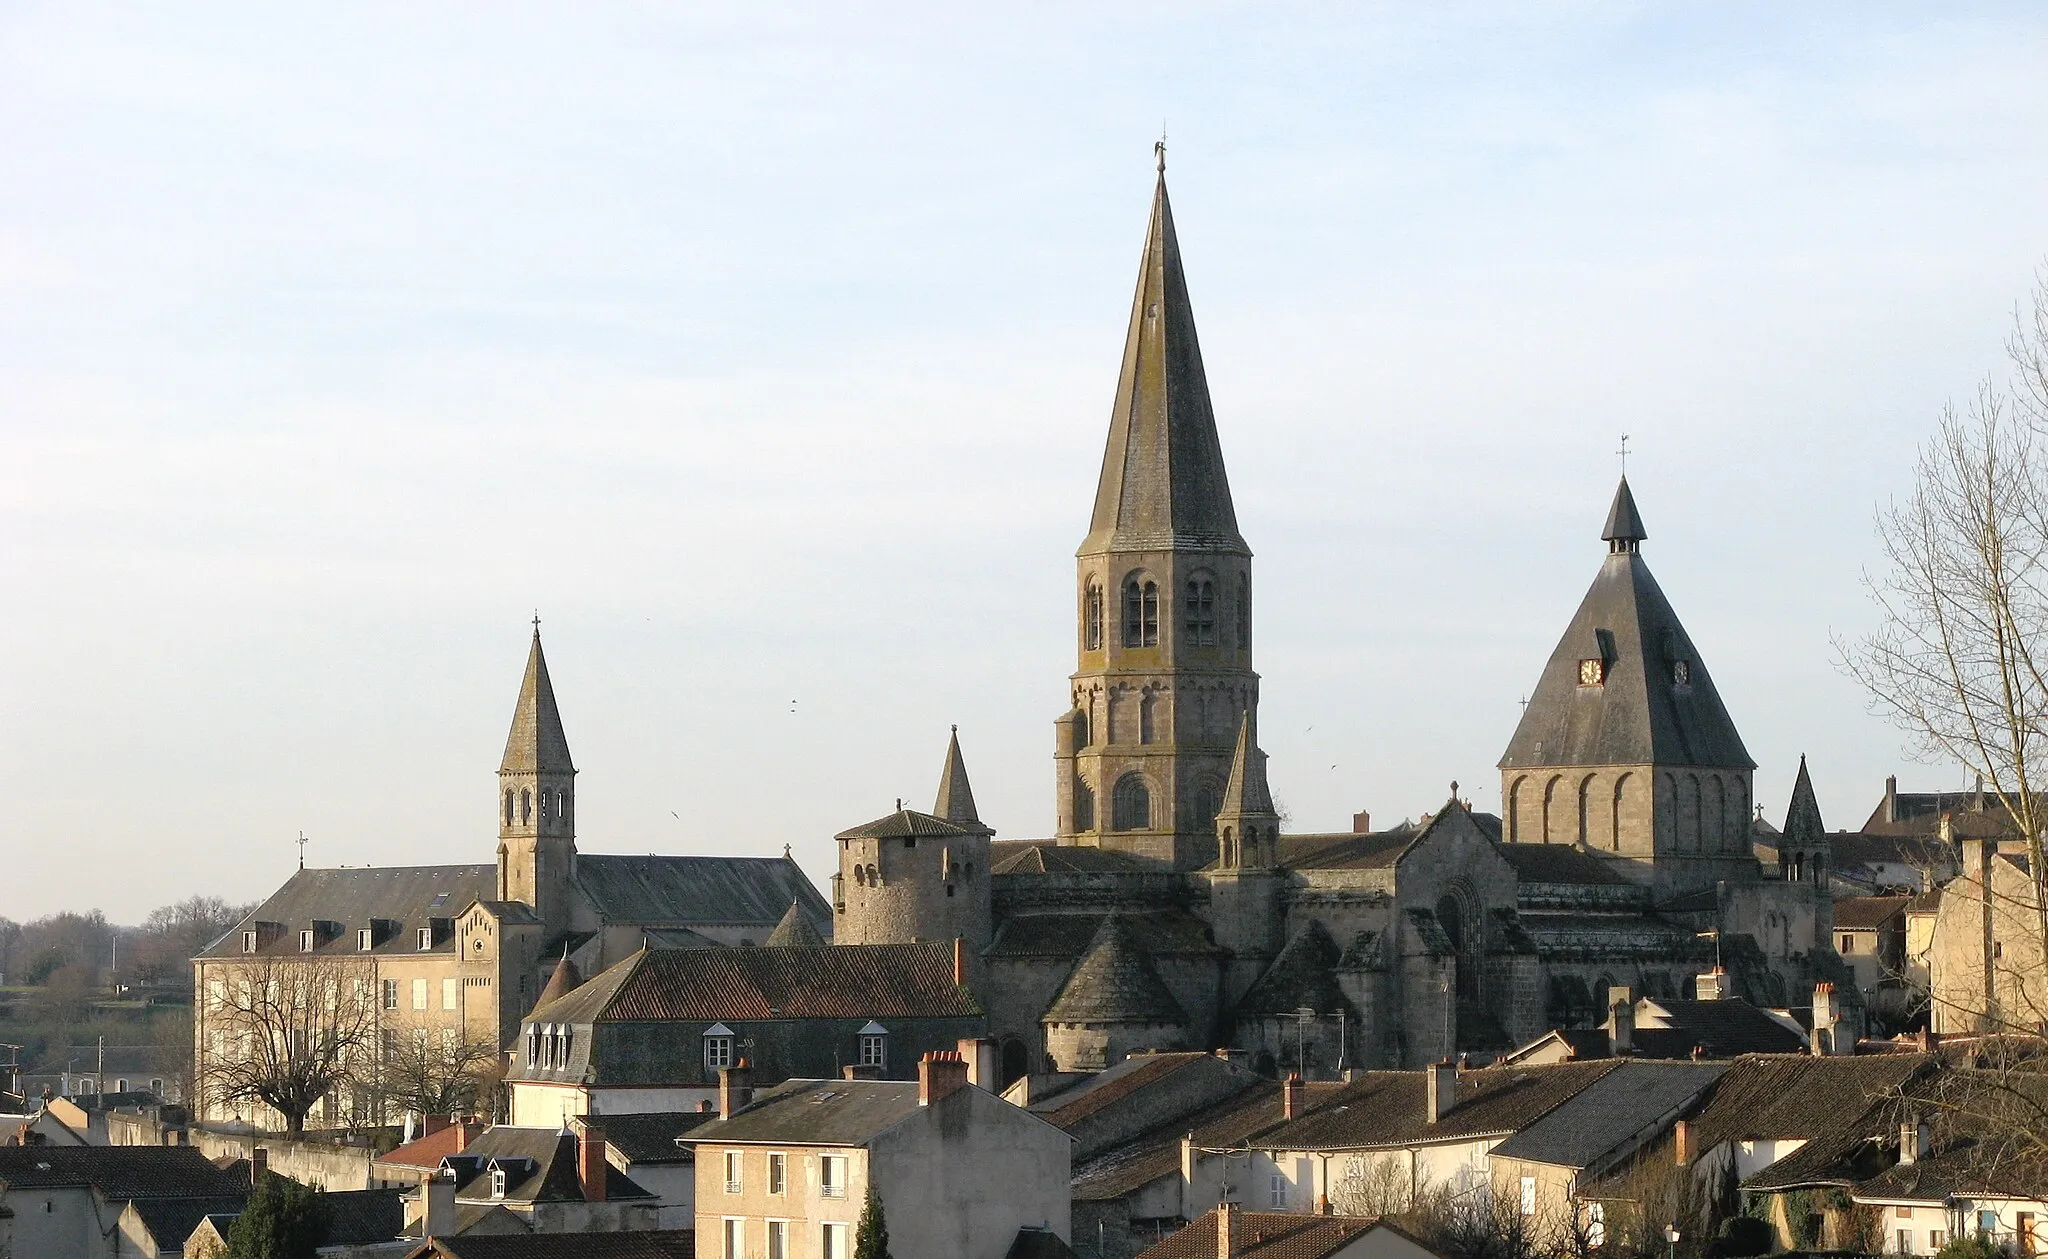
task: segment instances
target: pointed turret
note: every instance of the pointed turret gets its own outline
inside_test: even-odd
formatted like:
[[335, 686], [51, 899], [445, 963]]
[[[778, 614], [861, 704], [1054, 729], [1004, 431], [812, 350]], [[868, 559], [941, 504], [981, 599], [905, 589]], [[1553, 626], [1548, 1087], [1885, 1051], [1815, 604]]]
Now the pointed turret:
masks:
[[565, 949], [564, 954], [537, 998], [532, 1010], [537, 1011], [566, 995], [582, 983], [577, 968], [569, 958]]
[[1117, 550], [1168, 550], [1182, 547], [1250, 554], [1237, 526], [1162, 169], [1157, 182], [1090, 531], [1080, 554]]
[[957, 735], [957, 724], [952, 729], [933, 814], [965, 829], [993, 835], [993, 831], [980, 821]]
[[1276, 863], [1279, 820], [1269, 789], [1266, 771], [1266, 754], [1257, 746], [1256, 713], [1250, 709], [1242, 716], [1230, 772], [1215, 821], [1220, 867], [1227, 869], [1267, 869]]
[[824, 947], [827, 942], [811, 923], [798, 902], [793, 900], [791, 906], [764, 942], [767, 947]]
[[1790, 881], [1814, 883], [1826, 887], [1831, 860], [1832, 847], [1809, 775], [1805, 756], [1802, 754], [1783, 829], [1778, 841], [1779, 869], [1780, 875]]
[[1639, 545], [1647, 536], [1625, 475], [1620, 482], [1602, 533], [1602, 540], [1608, 543], [1612, 553], [1633, 552], [1639, 549]]
[[536, 620], [529, 655], [499, 773], [575, 773], [552, 687]]

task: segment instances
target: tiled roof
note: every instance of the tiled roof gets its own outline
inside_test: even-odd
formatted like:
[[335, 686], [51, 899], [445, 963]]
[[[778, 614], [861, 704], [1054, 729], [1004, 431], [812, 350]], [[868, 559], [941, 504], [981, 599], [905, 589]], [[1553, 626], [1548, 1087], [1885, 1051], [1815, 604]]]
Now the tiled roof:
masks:
[[790, 1080], [770, 1091], [756, 1094], [753, 1103], [728, 1119], [715, 1119], [693, 1130], [687, 1138], [693, 1143], [795, 1144], [858, 1146], [919, 1111], [920, 1083], [912, 1081]]
[[325, 1244], [330, 1246], [363, 1245], [392, 1240], [404, 1235], [405, 1193], [397, 1189], [366, 1189], [324, 1192], [323, 1197], [329, 1209], [330, 1219]]
[[450, 1124], [378, 1156], [376, 1162], [386, 1165], [430, 1169], [439, 1167], [443, 1158], [454, 1153], [461, 1136], [459, 1126]]
[[895, 812], [838, 833], [835, 838], [840, 840], [863, 839], [946, 838], [984, 833], [978, 828], [970, 828], [931, 814], [900, 807]]
[[[479, 1173], [461, 1182], [457, 1196], [467, 1202], [502, 1201], [523, 1203], [579, 1200], [583, 1197], [577, 1169], [577, 1137], [559, 1129], [516, 1127], [500, 1124], [476, 1136], [463, 1154], [449, 1156], [447, 1162], [461, 1174]], [[607, 1199], [647, 1198], [655, 1196], [615, 1168], [606, 1175]], [[508, 1170], [506, 1190], [501, 1199], [490, 1192], [490, 1179], [484, 1174], [495, 1165]]]
[[[1179, 1174], [1181, 1136], [1190, 1130], [1196, 1145], [1209, 1148], [1241, 1146], [1254, 1135], [1281, 1123], [1281, 1089], [1278, 1083], [1262, 1080], [1236, 1097], [1207, 1110], [1197, 1123], [1171, 1123], [1075, 1168], [1072, 1186], [1075, 1201], [1108, 1201], [1123, 1196], [1168, 1175]], [[1310, 1098], [1331, 1092], [1331, 1086], [1308, 1085]]]
[[[1104, 912], [1024, 914], [1005, 919], [986, 953], [993, 957], [1037, 957], [1063, 959], [1076, 959], [1090, 947], [1106, 916]], [[1210, 937], [1208, 925], [1185, 910], [1119, 913], [1143, 951], [1150, 956], [1209, 956], [1221, 952]]]
[[1389, 869], [1419, 832], [1415, 827], [1404, 827], [1393, 831], [1358, 834], [1353, 833], [1282, 835], [1278, 842], [1278, 862], [1283, 868], [1295, 870], [1333, 869]]
[[1127, 854], [1086, 845], [1061, 845], [1049, 840], [1041, 841], [995, 841], [991, 843], [991, 873], [998, 874], [1122, 873], [1142, 869], [1141, 863]]
[[[336, 924], [334, 930], [318, 938], [312, 955], [359, 954], [356, 932], [377, 919], [400, 924], [377, 944], [374, 953], [418, 953], [416, 931], [436, 919], [454, 919], [471, 905], [495, 894], [497, 873], [495, 864], [298, 870], [249, 916], [200, 955], [204, 957], [241, 956], [243, 930], [258, 922], [282, 924], [284, 931], [264, 946], [265, 954], [302, 955], [300, 933], [320, 922]], [[437, 951], [453, 952], [452, 936], [441, 943]]]
[[1875, 930], [1894, 920], [1904, 913], [1912, 897], [1900, 895], [1845, 898], [1835, 901], [1833, 907], [1835, 927], [1839, 930]]
[[1935, 835], [1915, 834], [1837, 832], [1828, 837], [1832, 863], [1839, 868], [1882, 863], [1934, 868], [1953, 867], [1956, 863], [1955, 853]]
[[1075, 1252], [1067, 1243], [1048, 1230], [1029, 1226], [1020, 1229], [1004, 1259], [1075, 1259]]
[[770, 947], [817, 947], [827, 943], [826, 939], [799, 903], [793, 901], [783, 917], [763, 943]]
[[779, 921], [792, 901], [800, 899], [814, 921], [830, 921], [830, 907], [795, 862], [783, 857], [642, 856], [579, 853], [575, 867], [575, 880], [604, 922], [653, 926], [689, 927], [719, 924], [760, 924], [766, 930]]
[[192, 1147], [126, 1146], [20, 1146], [0, 1148], [0, 1179], [16, 1190], [94, 1186], [106, 1197], [113, 1200], [181, 1196], [247, 1196], [248, 1178], [217, 1166]]
[[1760, 1139], [1819, 1139], [1838, 1132], [1867, 1112], [1876, 1103], [1931, 1067], [1933, 1059], [1916, 1053], [1845, 1057], [1819, 1057], [1807, 1055], [1760, 1055], [1739, 1057], [1717, 1083], [1711, 1098], [1693, 1122], [1694, 1150], [1703, 1155], [1725, 1141]]
[[559, 1001], [534, 1012], [533, 1018], [568, 1024], [658, 1020], [755, 1020], [805, 1018], [957, 1018], [981, 1013], [971, 994], [953, 981], [953, 948], [947, 942], [904, 944], [684, 950], [642, 950], [596, 976]]
[[1150, 956], [1141, 947], [1123, 915], [1111, 913], [1103, 921], [1093, 941], [1042, 1016], [1043, 1021], [1062, 1023], [1147, 1023], [1183, 1026], [1187, 1017], [1160, 976]]
[[1056, 1126], [1065, 1128], [1142, 1089], [1155, 1085], [1182, 1069], [1212, 1057], [1204, 1052], [1167, 1052], [1133, 1055], [1103, 1071], [1089, 1076], [1078, 1089], [1063, 1090], [1047, 1103], [1028, 1106], [1030, 1110]]
[[1498, 852], [1515, 870], [1519, 880], [1529, 883], [1612, 885], [1629, 882], [1615, 871], [1612, 863], [1578, 847], [1560, 844], [1513, 843], [1500, 845]]
[[[1361, 1237], [1375, 1229], [1392, 1227], [1377, 1218], [1325, 1216], [1273, 1212], [1235, 1211], [1231, 1255], [1245, 1259], [1324, 1259], [1357, 1242]], [[1214, 1208], [1171, 1235], [1138, 1253], [1137, 1259], [1213, 1259], [1218, 1252], [1220, 1225]]]
[[1518, 1132], [1622, 1064], [1616, 1060], [1582, 1063], [1488, 1068], [1459, 1073], [1456, 1105], [1433, 1124], [1427, 1120], [1424, 1071], [1370, 1071], [1341, 1087], [1303, 1116], [1259, 1136], [1261, 1148], [1303, 1150], [1396, 1146]]
[[1941, 1203], [1952, 1197], [2014, 1196], [2040, 1201], [2048, 1197], [2048, 1163], [2037, 1151], [2007, 1149], [2005, 1143], [1963, 1137], [1941, 1144], [1912, 1163], [1900, 1163], [1856, 1185], [1853, 1194], [1860, 1201]]
[[1625, 1062], [1620, 1069], [1607, 1073], [1495, 1147], [1491, 1155], [1573, 1168], [1586, 1168], [1642, 1138], [1660, 1120], [1671, 1118], [1701, 1095], [1726, 1069], [1723, 1065], [1668, 1062]]
[[675, 1139], [716, 1118], [712, 1112], [648, 1112], [629, 1114], [607, 1114], [596, 1117], [595, 1124], [601, 1128], [609, 1145], [620, 1152], [632, 1164], [688, 1163], [694, 1161], [694, 1150], [686, 1145], [679, 1145]]
[[408, 1254], [405, 1259], [637, 1259], [693, 1259], [695, 1252], [694, 1230], [658, 1230], [654, 1231], [515, 1235], [459, 1235], [436, 1238]]

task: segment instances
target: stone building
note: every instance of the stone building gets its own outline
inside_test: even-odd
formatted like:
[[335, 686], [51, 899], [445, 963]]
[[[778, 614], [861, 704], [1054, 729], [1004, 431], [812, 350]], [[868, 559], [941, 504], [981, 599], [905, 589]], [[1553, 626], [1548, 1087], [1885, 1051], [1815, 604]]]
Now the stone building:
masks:
[[1283, 835], [1258, 737], [1252, 557], [1234, 510], [1162, 168], [1154, 194], [1094, 506], [1074, 567], [1075, 665], [1055, 727], [1055, 833], [1047, 839], [998, 840], [976, 814], [956, 736], [932, 813], [904, 810], [840, 834], [833, 937], [839, 943], [958, 938], [973, 952], [972, 980], [1002, 1048], [1005, 1077], [1102, 1066], [1135, 1049], [1239, 1047], [1268, 1072], [1283, 1064], [1326, 1076], [1343, 1066], [1417, 1066], [1457, 1053], [1502, 1051], [1556, 1026], [1597, 1026], [1611, 986], [1676, 999], [1721, 955], [1731, 992], [1763, 1005], [1804, 1005], [1815, 981], [1843, 975], [1828, 938], [1826, 839], [1804, 777], [1787, 824], [1794, 864], [1762, 866], [1751, 849], [1754, 765], [1696, 646], [1642, 558], [1648, 529], [1624, 479], [1601, 531], [1606, 553], [1589, 591], [1551, 654], [1499, 764], [1506, 818], [1474, 812], [1456, 793], [1419, 824], [1341, 834]]
[[[196, 1072], [205, 1081], [211, 1064], [280, 1029], [253, 1026], [231, 1008], [233, 994], [253, 982], [290, 990], [297, 976], [324, 974], [371, 1007], [369, 1042], [354, 1049], [356, 1085], [327, 1098], [312, 1118], [316, 1125], [374, 1105], [376, 1073], [405, 1037], [435, 1045], [450, 1040], [498, 1047], [509, 1043], [539, 993], [548, 969], [565, 959], [592, 975], [648, 946], [702, 948], [759, 944], [796, 907], [814, 934], [829, 929], [830, 908], [792, 859], [780, 858], [614, 855], [578, 852], [575, 772], [536, 624], [491, 807], [498, 838], [495, 864], [299, 870], [239, 925], [194, 959]], [[272, 1123], [261, 1107], [207, 1097], [202, 1118]]]

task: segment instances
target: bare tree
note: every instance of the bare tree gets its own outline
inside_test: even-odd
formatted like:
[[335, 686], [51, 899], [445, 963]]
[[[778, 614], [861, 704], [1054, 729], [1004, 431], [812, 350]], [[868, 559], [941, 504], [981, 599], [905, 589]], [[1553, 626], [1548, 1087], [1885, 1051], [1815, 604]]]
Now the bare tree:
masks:
[[495, 1042], [471, 1037], [459, 1028], [419, 1024], [388, 1029], [381, 1055], [379, 1094], [388, 1111], [412, 1111], [421, 1115], [469, 1113], [485, 1109], [496, 1100], [489, 1095], [499, 1074], [500, 1056]]
[[[1855, 642], [1836, 641], [1843, 668], [1868, 691], [1873, 709], [1900, 727], [1919, 756], [1974, 770], [2007, 819], [2028, 857], [2031, 887], [2010, 908], [2027, 918], [2036, 961], [2048, 957], [2048, 902], [2044, 902], [2043, 836], [2048, 824], [2048, 596], [2048, 270], [2043, 271], [2027, 304], [2018, 311], [2006, 349], [2012, 370], [2009, 382], [1987, 377], [1964, 408], [1945, 407], [1935, 436], [1920, 453], [1912, 494], [1880, 511], [1876, 525], [1887, 568], [1865, 582], [1879, 613], [1879, 627]], [[1982, 1021], [2013, 1023], [2010, 1010], [2001, 1018], [1987, 955]], [[2021, 975], [2012, 987], [2027, 1004], [2037, 1001]], [[2044, 1011], [2032, 1008], [2022, 1023], [2038, 1024]], [[1986, 903], [1998, 895], [1984, 878]]]
[[198, 994], [197, 1080], [206, 1108], [262, 1103], [284, 1118], [289, 1136], [303, 1137], [306, 1117], [322, 1100], [347, 1085], [362, 1083], [366, 1067], [373, 1062], [378, 1014], [371, 963], [322, 959], [318, 964], [267, 955], [208, 976], [207, 991]]

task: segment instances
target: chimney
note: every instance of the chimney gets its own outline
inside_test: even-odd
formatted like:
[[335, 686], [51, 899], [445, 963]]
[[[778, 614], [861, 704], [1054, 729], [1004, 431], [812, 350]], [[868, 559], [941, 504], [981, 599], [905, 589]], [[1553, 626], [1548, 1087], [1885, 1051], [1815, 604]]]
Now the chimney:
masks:
[[1899, 1153], [1898, 1162], [1903, 1165], [1910, 1165], [1929, 1154], [1929, 1132], [1926, 1123], [1918, 1116], [1914, 1116], [1901, 1124], [1899, 1136]]
[[1453, 1064], [1446, 1060], [1432, 1065], [1425, 1069], [1426, 1108], [1426, 1118], [1429, 1123], [1436, 1123], [1456, 1106], [1457, 1073]]
[[1691, 1165], [1693, 1153], [1693, 1135], [1690, 1120], [1680, 1119], [1674, 1125], [1673, 1134], [1674, 1164], [1680, 1168], [1686, 1168]]
[[1217, 1211], [1217, 1259], [1232, 1259], [1235, 1254], [1234, 1243], [1235, 1219], [1236, 1211], [1235, 1204], [1228, 1202], [1220, 1202]]
[[968, 955], [964, 937], [953, 937], [953, 980], [956, 986], [966, 987], [968, 982]]
[[1366, 834], [1371, 833], [1370, 811], [1360, 811], [1353, 815], [1352, 824], [1353, 834]]
[[1283, 1083], [1282, 1098], [1282, 1116], [1284, 1120], [1291, 1120], [1300, 1116], [1304, 1109], [1305, 1086], [1299, 1074], [1290, 1073]]
[[928, 1106], [967, 1086], [968, 1068], [957, 1051], [933, 1051], [926, 1054], [919, 1064], [919, 1106]]
[[741, 1058], [735, 1066], [719, 1069], [719, 1115], [722, 1120], [731, 1119], [735, 1113], [749, 1104], [752, 1099], [752, 1071], [746, 1059]]
[[992, 1092], [998, 1091], [1000, 1083], [1000, 1060], [997, 1042], [991, 1038], [962, 1038], [958, 1043], [958, 1049], [968, 1066], [968, 1083]]
[[476, 1136], [480, 1135], [484, 1126], [480, 1120], [473, 1116], [464, 1116], [456, 1123], [455, 1152], [459, 1154], [465, 1152]]
[[1886, 776], [1883, 806], [1885, 821], [1895, 824], [1898, 820], [1897, 799], [1897, 781], [1896, 776]]
[[603, 1202], [607, 1200], [607, 1169], [606, 1141], [602, 1128], [586, 1123], [581, 1126], [577, 1136], [577, 1173], [584, 1200], [588, 1202]]
[[1728, 982], [1725, 969], [1718, 965], [1696, 977], [1696, 998], [1703, 1001], [1720, 1000], [1726, 999], [1728, 995]]
[[260, 1187], [264, 1178], [268, 1171], [268, 1152], [266, 1147], [257, 1146], [252, 1149], [250, 1156], [251, 1189]]
[[424, 1114], [421, 1120], [421, 1136], [429, 1136], [450, 1126], [454, 1121], [456, 1117], [431, 1114]]
[[847, 1065], [842, 1067], [842, 1078], [849, 1081], [858, 1080], [880, 1080], [882, 1076], [881, 1068], [874, 1065]]
[[1630, 1056], [1633, 1052], [1633, 1035], [1635, 1023], [1634, 1005], [1629, 987], [1609, 988], [1611, 1002], [1607, 1028], [1609, 1036], [1611, 1057]]
[[456, 1227], [456, 1201], [457, 1193], [456, 1176], [452, 1169], [443, 1168], [430, 1175], [421, 1185], [422, 1239], [451, 1235]]
[[1197, 1158], [1191, 1132], [1183, 1137], [1180, 1146], [1182, 1190], [1182, 1201], [1190, 1201], [1196, 1172]]
[[1815, 1055], [1827, 1055], [1836, 1053], [1835, 1036], [1837, 1024], [1837, 1014], [1834, 984], [1824, 981], [1815, 985], [1812, 996], [1812, 1029], [1810, 1041], [1811, 1052]]

